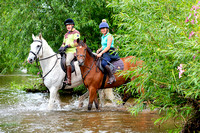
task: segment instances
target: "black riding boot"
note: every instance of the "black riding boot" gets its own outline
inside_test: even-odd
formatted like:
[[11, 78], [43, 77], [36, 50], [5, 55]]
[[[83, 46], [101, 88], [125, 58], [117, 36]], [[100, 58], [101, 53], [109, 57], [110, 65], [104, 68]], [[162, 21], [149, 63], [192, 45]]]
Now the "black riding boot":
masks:
[[108, 65], [106, 65], [105, 68], [107, 70], [109, 78], [109, 81], [106, 83], [111, 84], [116, 81], [115, 77], [112, 71]]

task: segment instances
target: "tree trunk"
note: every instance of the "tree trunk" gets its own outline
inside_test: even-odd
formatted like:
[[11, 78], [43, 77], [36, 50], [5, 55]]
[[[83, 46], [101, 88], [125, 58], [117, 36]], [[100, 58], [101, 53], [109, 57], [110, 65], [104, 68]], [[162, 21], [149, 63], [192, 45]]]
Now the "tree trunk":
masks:
[[193, 105], [194, 109], [194, 113], [190, 119], [188, 119], [184, 126], [182, 131], [180, 132], [183, 133], [199, 133], [200, 131], [200, 105], [198, 101], [190, 99], [189, 102], [191, 102]]

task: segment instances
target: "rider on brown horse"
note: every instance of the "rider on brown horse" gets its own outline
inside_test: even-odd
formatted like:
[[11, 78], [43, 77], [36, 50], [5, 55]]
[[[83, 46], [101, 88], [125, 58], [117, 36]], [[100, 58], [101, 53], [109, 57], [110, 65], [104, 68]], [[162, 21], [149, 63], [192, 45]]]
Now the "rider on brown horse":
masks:
[[116, 81], [115, 77], [112, 71], [108, 65], [108, 61], [109, 63], [112, 59], [113, 58], [118, 58], [120, 57], [116, 54], [114, 55], [111, 53], [115, 50], [114, 45], [114, 40], [113, 36], [109, 33], [109, 26], [105, 19], [103, 19], [99, 26], [99, 30], [100, 29], [102, 34], [103, 34], [101, 38], [101, 43], [102, 47], [97, 50], [97, 57], [100, 58], [98, 57], [103, 57], [101, 63], [101, 64], [105, 69], [108, 73], [109, 79], [108, 83], [111, 84]]
[[77, 31], [74, 27], [75, 24], [73, 20], [69, 18], [70, 19], [65, 20], [64, 25], [66, 26], [67, 32], [64, 36], [63, 43], [59, 49], [60, 52], [66, 51], [67, 56], [66, 61], [66, 66], [67, 80], [63, 82], [66, 83], [67, 85], [71, 85], [71, 67], [70, 62], [74, 59], [74, 55], [76, 51], [77, 41], [78, 38], [80, 38], [80, 34], [79, 31]]

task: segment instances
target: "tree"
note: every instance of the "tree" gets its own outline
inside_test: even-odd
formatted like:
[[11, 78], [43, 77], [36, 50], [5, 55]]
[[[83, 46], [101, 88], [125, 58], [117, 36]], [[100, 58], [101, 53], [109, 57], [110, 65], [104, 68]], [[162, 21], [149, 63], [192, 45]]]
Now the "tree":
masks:
[[[199, 42], [199, 12], [200, 14], [199, 4], [193, 4], [197, 1], [185, 1], [179, 0], [175, 1], [167, 0], [149, 0], [151, 1], [143, 0], [137, 1], [121, 0], [122, 1], [114, 0], [109, 6], [113, 7], [114, 13], [114, 24], [118, 25], [118, 30], [116, 34], [117, 41], [118, 39], [119, 52], [121, 56], [134, 55], [139, 59], [145, 60], [145, 67], [142, 69], [138, 68], [138, 71], [130, 71], [125, 74], [134, 75], [139, 71], [142, 76], [129, 84], [131, 92], [134, 92], [136, 87], [139, 83], [146, 89], [146, 93], [137, 100], [138, 104], [130, 109], [132, 113], [137, 113], [143, 109], [143, 101], [147, 100], [151, 101], [150, 107], [153, 109], [158, 108], [160, 113], [165, 112], [163, 116], [154, 123], [161, 122], [161, 123], [170, 118], [181, 119], [185, 122], [184, 127], [179, 127], [177, 131], [187, 132], [200, 131], [200, 105], [199, 101], [200, 97], [200, 66], [199, 59], [200, 61], [199, 51], [200, 47]], [[188, 20], [189, 16], [191, 20]]]
[[25, 61], [29, 51], [29, 47], [32, 42], [31, 34], [38, 34], [40, 31], [51, 47], [52, 47], [56, 52], [62, 43], [64, 34], [67, 32], [64, 25], [64, 21], [68, 18], [74, 19], [76, 25], [74, 26], [81, 32], [81, 38], [86, 37], [88, 44], [90, 44], [93, 49], [97, 49], [98, 45], [100, 42], [99, 36], [100, 37], [98, 26], [102, 19], [111, 19], [112, 9], [110, 8], [106, 8], [107, 0], [99, 0], [95, 1], [91, 0], [76, 0], [72, 1], [68, 0], [50, 0], [52, 1], [43, 0], [35, 1], [31, 0], [27, 1], [23, 0], [19, 0], [13, 1], [6, 0], [1, 2], [1, 30], [0, 37], [1, 35], [0, 58], [1, 62], [0, 67], [0, 72], [3, 73], [11, 71], [19, 67], [23, 64], [26, 65]]

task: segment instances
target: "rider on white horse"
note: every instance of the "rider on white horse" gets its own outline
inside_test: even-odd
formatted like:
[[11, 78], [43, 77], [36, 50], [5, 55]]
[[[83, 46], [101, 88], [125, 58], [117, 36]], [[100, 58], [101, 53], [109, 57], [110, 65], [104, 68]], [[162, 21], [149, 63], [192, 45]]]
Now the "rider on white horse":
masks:
[[76, 51], [77, 41], [78, 38], [80, 38], [80, 34], [79, 31], [74, 28], [75, 23], [74, 22], [73, 20], [69, 18], [70, 19], [65, 20], [64, 25], [66, 26], [67, 32], [64, 36], [63, 42], [60, 48], [59, 49], [60, 52], [62, 52], [66, 51], [67, 56], [66, 57], [66, 67], [65, 67], [67, 75], [67, 80], [63, 82], [68, 85], [71, 85], [71, 66], [70, 64], [73, 59], [74, 59], [74, 55]]

